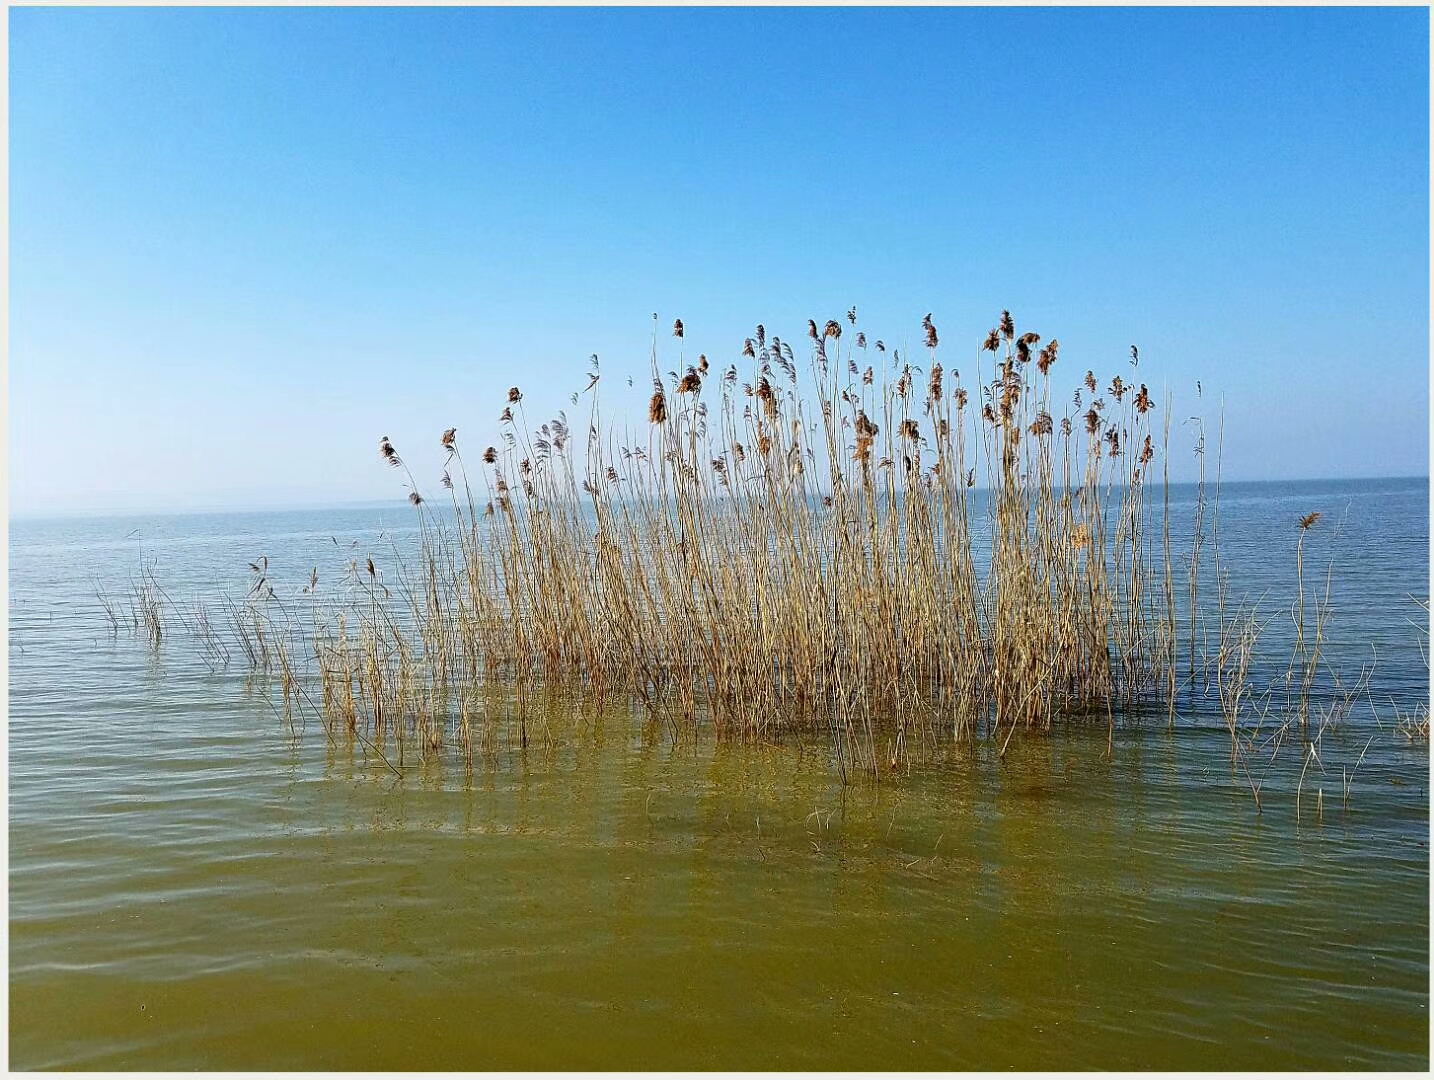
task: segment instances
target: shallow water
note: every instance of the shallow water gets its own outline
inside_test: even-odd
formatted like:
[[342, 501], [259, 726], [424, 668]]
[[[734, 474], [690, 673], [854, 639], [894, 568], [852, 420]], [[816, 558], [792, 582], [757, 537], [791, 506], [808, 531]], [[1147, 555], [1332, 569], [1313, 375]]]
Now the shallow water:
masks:
[[[1004, 762], [989, 744], [922, 746], [910, 771], [844, 789], [819, 739], [768, 746], [719, 745], [706, 735], [674, 747], [635, 714], [555, 699], [536, 708], [548, 738], [474, 762], [411, 769], [401, 781], [311, 729], [295, 743], [238, 664], [215, 673], [179, 638], [152, 652], [141, 639], [110, 634], [93, 596], [92, 571], [118, 592], [141, 558], [153, 557], [176, 600], [211, 585], [244, 587], [248, 561], [264, 553], [294, 582], [384, 546], [376, 510], [12, 523], [10, 590], [10, 1063], [12, 1068], [735, 1068], [1428, 1068], [1429, 755], [1366, 707], [1330, 736], [1294, 810], [1295, 768], [1271, 771], [1258, 813], [1247, 782], [1230, 774], [1228, 738], [1194, 700], [1172, 733], [1161, 718], [1123, 720], [1108, 757], [1104, 730], [1015, 739]], [[1408, 710], [1429, 693], [1409, 596], [1428, 597], [1427, 483], [1226, 487], [1221, 545], [1258, 587], [1285, 587], [1289, 512], [1348, 512], [1331, 650], [1357, 664], [1370, 641], [1380, 642], [1372, 696]]]

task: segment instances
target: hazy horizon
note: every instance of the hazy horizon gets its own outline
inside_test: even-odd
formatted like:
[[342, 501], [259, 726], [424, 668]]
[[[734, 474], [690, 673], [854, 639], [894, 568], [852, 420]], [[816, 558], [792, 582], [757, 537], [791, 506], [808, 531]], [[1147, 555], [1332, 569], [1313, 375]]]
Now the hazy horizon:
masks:
[[[400, 493], [387, 498], [370, 498], [346, 500], [318, 499], [313, 501], [230, 503], [201, 503], [167, 506], [137, 504], [118, 504], [108, 507], [80, 506], [29, 511], [10, 509], [9, 521], [41, 521], [71, 519], [92, 519], [213, 514], [248, 514], [374, 510], [394, 509], [407, 514], [416, 513], [405, 495]], [[1302, 485], [1399, 482], [1404, 483], [1422, 482], [1428, 485], [1430, 478], [1428, 474], [1373, 476], [1259, 478], [1234, 479], [1225, 476], [1220, 482], [1223, 487], [1250, 485]], [[1171, 489], [1194, 487], [1198, 480], [1171, 480]], [[1212, 471], [1206, 482], [1213, 500], [1216, 481]], [[445, 498], [437, 501], [436, 510], [440, 513], [452, 506]], [[978, 483], [972, 490], [979, 492], [989, 491], [985, 483]], [[1160, 491], [1161, 483], [1158, 479], [1151, 484], [1151, 491]], [[436, 504], [425, 499], [431, 513]], [[814, 491], [813, 498], [820, 497], [821, 491]], [[726, 496], [717, 495], [719, 503]]]
[[[601, 356], [604, 416], [644, 430], [655, 313], [661, 372], [705, 353], [719, 370], [734, 362], [758, 322], [793, 343], [805, 373], [805, 327], [859, 309], [857, 327], [924, 365], [920, 319], [929, 311], [942, 336], [938, 359], [970, 387], [980, 342], [1002, 311], [1061, 346], [1052, 395], [1068, 397], [1086, 371], [1130, 377], [1130, 345], [1160, 407], [1172, 392], [1171, 480], [1194, 479], [1192, 414], [1203, 413], [1212, 452], [1223, 401], [1226, 480], [1429, 475], [1428, 9], [181, 9], [16, 8], [10, 11], [10, 516], [382, 501], [404, 494], [376, 454], [379, 436], [391, 435], [420, 482], [436, 491], [448, 426], [469, 451], [497, 441], [507, 386], [521, 385], [530, 428], [552, 418], [585, 383], [589, 354]], [[1007, 48], [1031, 59], [1014, 80], [993, 59]]]

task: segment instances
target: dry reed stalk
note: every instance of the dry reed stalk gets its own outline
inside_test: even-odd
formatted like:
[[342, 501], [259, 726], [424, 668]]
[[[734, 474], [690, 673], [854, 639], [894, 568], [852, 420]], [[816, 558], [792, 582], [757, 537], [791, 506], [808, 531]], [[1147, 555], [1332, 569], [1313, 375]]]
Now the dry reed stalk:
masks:
[[1305, 639], [1306, 617], [1306, 603], [1303, 579], [1303, 559], [1305, 542], [1309, 531], [1324, 515], [1316, 510], [1298, 520], [1299, 534], [1295, 555], [1297, 597], [1293, 617], [1295, 625], [1296, 640], [1286, 681], [1292, 681], [1298, 666], [1301, 678], [1298, 711], [1300, 727], [1307, 739], [1309, 734], [1309, 693], [1318, 661], [1328, 603], [1328, 587], [1324, 605], [1318, 605], [1314, 644], [1307, 644]]
[[[597, 698], [628, 697], [680, 739], [706, 717], [720, 734], [759, 740], [796, 727], [829, 732], [842, 775], [877, 775], [908, 763], [912, 746], [942, 729], [957, 738], [1051, 728], [1058, 718], [1100, 718], [1112, 739], [1116, 711], [1162, 697], [1174, 719], [1178, 634], [1168, 469], [1171, 399], [1160, 418], [1144, 383], [1087, 376], [1062, 410], [1052, 384], [1061, 370], [1058, 348], [1003, 314], [978, 350], [968, 378], [943, 356], [936, 324], [926, 317], [922, 366], [856, 329], [854, 310], [847, 321], [810, 322], [805, 366], [792, 346], [758, 327], [734, 363], [685, 362], [683, 330], [675, 369], [663, 373], [655, 320], [646, 427], [609, 424], [599, 408], [603, 375], [594, 358], [587, 386], [572, 398], [588, 415], [529, 426], [520, 387], [509, 389], [496, 438], [470, 478], [455, 427], [443, 431], [442, 511], [426, 500], [390, 438], [380, 439], [381, 459], [405, 475], [418, 526], [417, 551], [358, 562], [319, 606], [317, 568], [308, 589], [325, 729], [332, 740], [355, 739], [393, 768], [456, 750], [466, 762], [494, 750], [504, 712], [488, 695], [513, 692], [519, 745], [553, 738], [533, 700], [559, 684]], [[262, 613], [272, 594], [265, 563], [255, 565], [256, 591], [229, 619], [252, 669], [278, 672], [287, 702], [300, 678], [290, 662], [295, 626]], [[1228, 617], [1217, 552], [1219, 651], [1210, 663], [1233, 739], [1238, 745], [1254, 643], [1253, 614]], [[1189, 577], [1189, 665], [1193, 684], [1205, 511], [1205, 433], [1196, 420], [1199, 481]], [[1162, 457], [1164, 505], [1149, 497], [1155, 457]], [[1309, 683], [1319, 650], [1301, 652]]]

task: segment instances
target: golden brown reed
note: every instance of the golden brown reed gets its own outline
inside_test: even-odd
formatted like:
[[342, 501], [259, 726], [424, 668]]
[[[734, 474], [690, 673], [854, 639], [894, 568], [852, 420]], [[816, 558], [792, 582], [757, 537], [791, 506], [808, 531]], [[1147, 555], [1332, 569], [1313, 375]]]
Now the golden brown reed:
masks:
[[[654, 330], [647, 431], [622, 433], [603, 418], [595, 357], [581, 437], [560, 417], [528, 435], [512, 414], [523, 398], [514, 386], [499, 422], [507, 429], [470, 481], [452, 427], [442, 433], [448, 508], [440, 514], [410, 485], [422, 528], [418, 566], [404, 569], [397, 604], [371, 561], [354, 579], [364, 598], [317, 633], [326, 727], [362, 733], [396, 758], [456, 743], [468, 761], [485, 738], [484, 687], [572, 682], [602, 695], [630, 696], [677, 734], [704, 720], [723, 733], [760, 739], [792, 727], [831, 731], [842, 772], [900, 764], [912, 739], [944, 729], [958, 735], [1048, 728], [1059, 716], [1093, 716], [1112, 724], [1116, 708], [1172, 695], [1175, 631], [1169, 555], [1162, 576], [1146, 549], [1152, 518], [1145, 474], [1154, 455], [1148, 391], [1116, 380], [1082, 415], [1079, 391], [1057, 424], [1050, 385], [1059, 347], [1053, 339], [1030, 364], [1040, 334], [1018, 334], [1005, 311], [974, 353], [975, 381], [936, 361], [939, 337], [929, 314], [923, 321], [928, 373], [876, 341], [882, 359], [868, 364], [865, 332], [844, 339], [839, 320], [809, 321], [810, 359], [802, 374], [791, 347], [759, 326], [722, 377], [708, 379], [708, 360], [661, 379]], [[386, 436], [380, 454], [395, 468], [404, 464]], [[986, 478], [986, 499], [972, 492], [978, 473]]]

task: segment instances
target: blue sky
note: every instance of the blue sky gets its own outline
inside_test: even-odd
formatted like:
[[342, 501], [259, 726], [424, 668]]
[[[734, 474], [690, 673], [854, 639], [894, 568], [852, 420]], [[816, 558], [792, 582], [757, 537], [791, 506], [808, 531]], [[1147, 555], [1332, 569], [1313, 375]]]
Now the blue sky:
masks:
[[[1177, 420], [1226, 402], [1224, 475], [1238, 479], [1427, 474], [1429, 449], [1429, 33], [1427, 9], [486, 10], [11, 9], [10, 494], [12, 512], [335, 502], [404, 495], [375, 448], [388, 433], [425, 482], [438, 477], [440, 431], [453, 424], [470, 449], [495, 441], [505, 388], [519, 383], [535, 425], [584, 385], [588, 354], [602, 356], [606, 410], [642, 408], [653, 312], [660, 314], [664, 370], [675, 365], [671, 320], [684, 319], [688, 352], [729, 363], [757, 322], [792, 340], [855, 304], [869, 334], [919, 349], [921, 316], [932, 311], [949, 368], [967, 363], [1003, 307], [1025, 328], [1060, 338], [1065, 379], [1128, 372], [1128, 345], [1140, 344], [1142, 377], [1175, 392]], [[1192, 475], [1188, 433], [1177, 427], [1176, 477]]]

